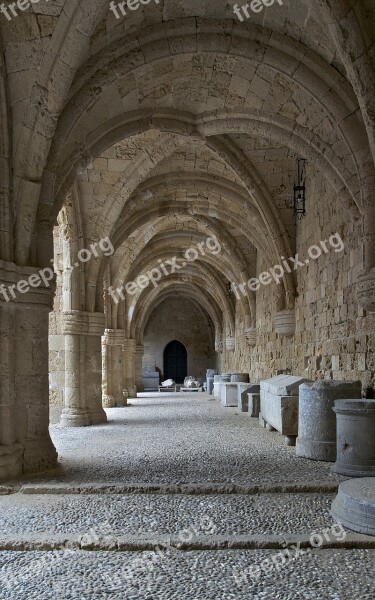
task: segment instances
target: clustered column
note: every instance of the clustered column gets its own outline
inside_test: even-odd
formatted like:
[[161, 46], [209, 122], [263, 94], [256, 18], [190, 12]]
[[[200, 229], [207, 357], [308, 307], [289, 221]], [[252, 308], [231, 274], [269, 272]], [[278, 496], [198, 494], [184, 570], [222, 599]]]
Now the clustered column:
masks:
[[103, 379], [102, 385], [103, 399], [103, 406], [110, 408], [117, 406], [123, 406], [124, 400], [123, 391], [125, 387], [124, 372], [124, 363], [123, 348], [125, 337], [125, 332], [121, 329], [107, 329], [102, 338], [102, 357]]
[[128, 393], [128, 398], [135, 398], [137, 394], [137, 390], [135, 382], [135, 366], [136, 344], [135, 340], [131, 339], [126, 339], [123, 345], [124, 359], [124, 379], [125, 387]]
[[144, 345], [136, 345], [135, 358], [135, 381], [137, 392], [144, 391], [144, 388], [142, 374], [142, 365], [144, 353]]
[[104, 313], [88, 313], [80, 311], [63, 312], [63, 329], [65, 337], [65, 388], [64, 407], [61, 418], [61, 425], [66, 426], [87, 426], [106, 422], [107, 418], [102, 405], [102, 375], [101, 340], [104, 330]]
[[[5, 479], [19, 476], [24, 473], [41, 471], [55, 467], [57, 463], [57, 454], [49, 434], [49, 392], [48, 369], [48, 315], [52, 308], [53, 290], [41, 282], [36, 269], [27, 267], [19, 267], [12, 263], [0, 261], [0, 283], [2, 291], [0, 297], [0, 478]], [[28, 284], [34, 275], [35, 288]]]

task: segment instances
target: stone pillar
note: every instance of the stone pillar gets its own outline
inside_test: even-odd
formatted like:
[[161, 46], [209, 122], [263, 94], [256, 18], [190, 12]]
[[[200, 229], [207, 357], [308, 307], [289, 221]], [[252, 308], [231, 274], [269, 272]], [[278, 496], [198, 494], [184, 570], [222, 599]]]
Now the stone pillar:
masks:
[[135, 381], [135, 361], [136, 345], [135, 340], [131, 339], [127, 339], [123, 345], [124, 359], [124, 369], [125, 375], [124, 379], [125, 383], [125, 389], [127, 389], [129, 398], [136, 398], [137, 392]]
[[124, 402], [123, 397], [123, 390], [125, 386], [124, 378], [123, 351], [123, 346], [125, 338], [125, 333], [123, 329], [111, 330], [107, 329], [102, 338], [102, 369], [103, 373], [102, 388], [102, 392], [103, 406], [110, 408], [117, 406], [122, 406]]
[[102, 371], [101, 348], [101, 337], [104, 331], [104, 313], [88, 313], [80, 311], [68, 311], [63, 313], [63, 329], [65, 337], [65, 386], [64, 407], [61, 417], [61, 425], [75, 427], [92, 425], [106, 422], [107, 418], [102, 405]]
[[57, 454], [49, 434], [49, 392], [48, 369], [48, 320], [52, 305], [54, 283], [52, 289], [48, 283], [43, 283], [36, 269], [27, 267], [19, 267], [12, 263], [0, 261], [0, 479], [7, 479], [17, 477], [24, 473], [32, 473], [46, 470], [57, 466]]
[[142, 377], [142, 365], [144, 353], [144, 345], [137, 345], [135, 353], [135, 381], [137, 392], [144, 391], [144, 387]]

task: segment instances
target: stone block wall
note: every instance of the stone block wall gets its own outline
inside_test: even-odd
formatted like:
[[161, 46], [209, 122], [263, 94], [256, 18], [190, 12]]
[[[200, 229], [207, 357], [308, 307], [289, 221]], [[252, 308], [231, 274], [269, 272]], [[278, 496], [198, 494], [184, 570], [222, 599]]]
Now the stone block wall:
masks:
[[188, 360], [188, 374], [197, 377], [205, 377], [206, 369], [215, 367], [216, 356], [214, 350], [214, 334], [209, 325], [207, 317], [197, 307], [191, 300], [180, 297], [167, 299], [154, 310], [146, 327], [144, 337], [144, 343], [145, 351], [143, 359], [143, 367], [156, 366], [163, 375], [163, 353], [167, 344], [173, 340], [177, 340], [184, 344], [187, 350]]
[[[296, 334], [290, 337], [281, 337], [274, 332], [274, 318], [281, 288], [275, 284], [261, 287], [257, 294], [257, 347], [248, 348], [238, 313], [236, 316], [236, 350], [219, 355], [219, 364], [222, 371], [232, 370], [250, 372], [252, 380], [256, 381], [274, 375], [279, 371], [286, 371], [313, 379], [361, 379], [364, 389], [374, 386], [375, 360], [374, 356], [375, 342], [375, 314], [366, 314], [357, 304], [355, 285], [358, 274], [363, 267], [363, 257], [361, 223], [354, 224], [344, 211], [340, 202], [322, 176], [317, 174], [308, 181], [307, 217], [296, 224], [296, 251], [303, 262], [308, 256], [308, 249], [338, 231], [345, 245], [344, 252], [337, 253], [328, 244], [329, 252], [301, 267], [295, 272], [298, 294], [296, 301]], [[257, 275], [273, 266], [265, 257], [258, 254]]]

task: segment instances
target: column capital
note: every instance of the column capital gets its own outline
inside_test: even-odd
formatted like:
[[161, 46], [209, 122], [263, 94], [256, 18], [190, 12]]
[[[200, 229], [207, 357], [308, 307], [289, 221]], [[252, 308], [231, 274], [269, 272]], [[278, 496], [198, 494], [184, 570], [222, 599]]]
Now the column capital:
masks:
[[0, 260], [0, 303], [4, 303], [4, 305], [28, 305], [28, 309], [34, 306], [39, 310], [44, 308], [49, 311], [52, 310], [56, 279], [52, 265], [45, 269], [41, 269], [33, 267], [21, 266], [8, 262]]
[[80, 311], [64, 311], [62, 314], [62, 327], [64, 335], [102, 336], [105, 329], [105, 318], [104, 313], [91, 313]]
[[125, 331], [121, 329], [111, 330], [113, 329], [105, 329], [104, 334], [102, 338], [102, 343], [103, 345], [114, 346], [121, 346], [124, 344], [125, 336]]
[[136, 341], [133, 339], [124, 339], [122, 344], [124, 352], [130, 352], [135, 353], [136, 351]]

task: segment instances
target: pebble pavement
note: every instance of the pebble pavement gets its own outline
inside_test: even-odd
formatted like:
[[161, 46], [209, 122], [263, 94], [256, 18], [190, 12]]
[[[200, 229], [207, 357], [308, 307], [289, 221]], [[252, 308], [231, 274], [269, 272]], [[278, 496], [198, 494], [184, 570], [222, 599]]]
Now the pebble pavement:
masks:
[[[143, 394], [127, 408], [108, 410], [109, 424], [90, 428], [63, 429], [55, 425], [51, 427], [51, 436], [59, 452], [61, 466], [54, 472], [29, 478], [4, 488], [0, 500], [0, 600], [88, 600], [95, 599], [130, 600], [300, 600], [371, 600], [375, 597], [374, 546], [362, 540], [362, 547], [351, 548], [340, 541], [330, 549], [291, 546], [287, 560], [280, 557], [285, 539], [309, 539], [310, 533], [333, 525], [329, 512], [335, 486], [343, 479], [331, 473], [331, 464], [296, 458], [295, 449], [285, 446], [282, 436], [260, 428], [256, 420], [233, 409], [224, 408], [204, 394], [168, 395]], [[121, 546], [103, 544], [107, 536], [114, 540], [134, 537], [152, 545], [148, 551], [135, 545], [133, 552]], [[204, 540], [222, 536], [226, 549], [199, 549], [193, 544], [201, 535]], [[69, 536], [97, 536], [95, 547], [69, 546]], [[257, 536], [257, 546], [236, 547], [237, 536]], [[65, 549], [49, 549], [40, 541], [52, 539], [67, 539]], [[173, 540], [180, 539], [182, 531], [194, 533], [192, 546], [182, 547]], [[231, 484], [249, 490], [245, 493], [227, 493]], [[313, 492], [302, 489], [307, 485], [318, 489]], [[14, 551], [16, 540], [24, 551]], [[163, 486], [176, 486], [169, 494]], [[161, 486], [157, 494], [152, 486]], [[133, 493], [125, 491], [135, 485]]]

